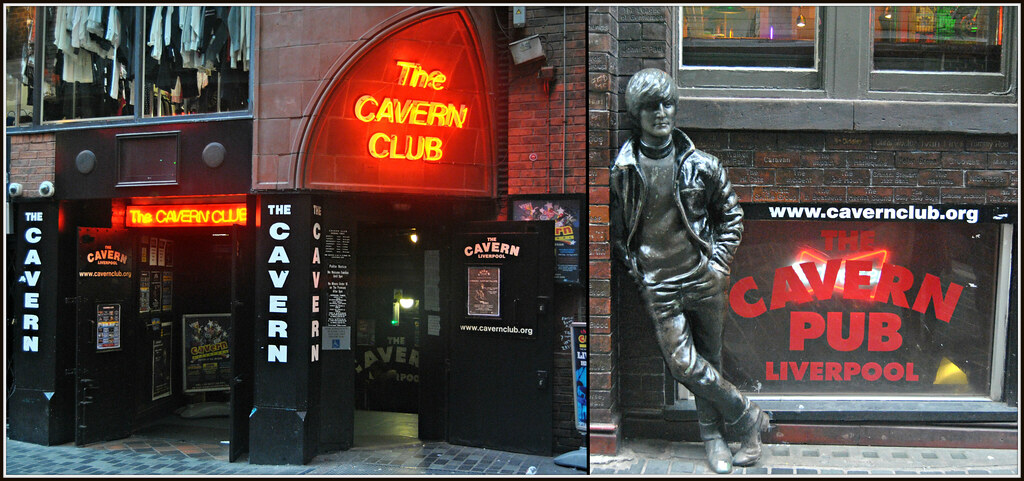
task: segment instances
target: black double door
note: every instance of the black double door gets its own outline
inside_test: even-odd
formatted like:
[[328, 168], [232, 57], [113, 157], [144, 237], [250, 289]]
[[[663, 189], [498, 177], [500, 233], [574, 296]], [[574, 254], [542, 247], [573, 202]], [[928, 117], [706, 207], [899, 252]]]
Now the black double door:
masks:
[[[133, 364], [142, 361], [139, 353], [150, 347], [139, 323], [139, 250], [140, 236], [129, 229], [79, 228], [76, 282], [76, 387], [75, 444], [81, 445], [127, 437], [131, 434], [137, 405], [145, 400], [134, 399], [141, 387], [135, 383], [148, 383], [150, 379], [137, 379]], [[231, 272], [230, 291], [230, 349], [232, 360], [232, 378], [230, 382], [230, 460], [234, 460], [248, 448], [248, 415], [252, 408], [253, 391], [252, 372], [253, 353], [252, 278], [253, 267], [252, 236], [236, 225], [229, 231]], [[181, 366], [171, 366], [172, 389], [177, 393], [181, 388]], [[188, 255], [188, 246], [183, 246], [182, 253]]]

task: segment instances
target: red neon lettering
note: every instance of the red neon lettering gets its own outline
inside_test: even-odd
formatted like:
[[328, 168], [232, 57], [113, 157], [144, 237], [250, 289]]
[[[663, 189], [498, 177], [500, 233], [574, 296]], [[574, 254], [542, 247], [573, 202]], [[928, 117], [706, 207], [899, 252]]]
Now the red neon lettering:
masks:
[[892, 298], [892, 304], [900, 307], [909, 308], [906, 292], [911, 286], [913, 282], [913, 274], [907, 268], [893, 264], [883, 264], [880, 276], [876, 289], [874, 299], [877, 302], [887, 303]]
[[819, 277], [815, 262], [808, 262], [800, 264], [802, 270], [809, 282], [811, 291], [818, 300], [827, 300], [832, 298], [834, 293], [839, 270], [843, 262], [843, 259], [831, 259], [826, 262], [825, 270], [819, 279]]
[[806, 339], [812, 339], [820, 337], [825, 331], [826, 326], [825, 321], [819, 314], [812, 312], [796, 311], [791, 313], [790, 332], [790, 340], [789, 349], [792, 351], [803, 351]]
[[873, 263], [871, 261], [850, 259], [845, 262], [845, 273], [843, 299], [848, 299], [871, 300], [871, 291], [862, 289], [860, 287], [870, 285], [870, 276], [860, 274], [864, 271], [871, 272]]
[[734, 312], [738, 315], [745, 318], [752, 318], [761, 315], [767, 311], [763, 299], [759, 299], [753, 304], [747, 303], [744, 298], [746, 292], [758, 289], [753, 277], [745, 277], [735, 283], [730, 291], [729, 301]]
[[810, 303], [813, 299], [791, 265], [780, 268], [776, 269], [773, 284], [773, 290], [770, 308], [772, 310], [784, 307], [786, 303], [793, 302], [797, 304]]
[[[901, 326], [901, 318], [895, 314], [880, 312], [871, 312], [869, 318], [868, 337], [868, 351], [892, 351], [898, 349], [902, 344], [902, 336], [898, 332]], [[862, 317], [864, 313], [860, 313]]]
[[934, 306], [937, 318], [948, 323], [955, 309], [963, 289], [963, 287], [955, 283], [950, 283], [945, 296], [942, 296], [941, 285], [939, 278], [930, 274], [926, 274], [914, 304], [912, 310], [923, 313], [927, 310], [928, 302], [931, 301]]
[[160, 227], [225, 225], [246, 223], [246, 208], [244, 204], [211, 204], [207, 205], [153, 206], [127, 206], [126, 211], [126, 226], [133, 227], [155, 226]]
[[827, 312], [827, 340], [829, 345], [837, 351], [846, 352], [855, 350], [861, 346], [864, 337], [865, 317], [865, 313], [861, 312], [854, 312], [850, 313], [850, 326], [849, 335], [845, 340], [842, 336], [843, 326], [843, 313], [839, 312]]

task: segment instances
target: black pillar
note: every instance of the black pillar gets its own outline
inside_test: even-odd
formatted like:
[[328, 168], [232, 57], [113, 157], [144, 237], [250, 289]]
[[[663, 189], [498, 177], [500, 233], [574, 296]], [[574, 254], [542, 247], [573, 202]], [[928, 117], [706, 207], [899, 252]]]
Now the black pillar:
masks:
[[263, 194], [259, 202], [255, 284], [256, 307], [254, 408], [250, 418], [250, 464], [306, 464], [317, 454], [320, 428], [321, 366], [321, 311], [324, 307], [320, 293], [322, 267], [322, 206], [309, 194]]
[[[9, 332], [11, 338], [14, 389], [8, 400], [8, 435], [11, 439], [45, 445], [61, 444], [72, 439], [74, 434], [74, 394], [71, 368], [74, 362], [75, 325], [72, 319], [60, 319], [59, 306], [65, 301], [59, 297], [58, 278], [59, 252], [58, 245], [58, 207], [55, 202], [40, 202], [18, 203], [14, 211], [14, 255], [8, 272], [14, 276], [7, 282], [12, 291], [10, 310], [14, 324]], [[74, 257], [64, 260], [69, 269], [74, 269]]]

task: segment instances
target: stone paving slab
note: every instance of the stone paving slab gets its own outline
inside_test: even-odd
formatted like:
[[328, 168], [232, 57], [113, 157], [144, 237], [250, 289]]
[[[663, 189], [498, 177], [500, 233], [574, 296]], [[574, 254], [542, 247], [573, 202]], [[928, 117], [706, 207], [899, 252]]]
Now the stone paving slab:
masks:
[[532, 471], [538, 474], [565, 476], [586, 475], [586, 471], [554, 465], [553, 458], [450, 445], [446, 443], [428, 442], [385, 448], [357, 448], [317, 456], [307, 465], [268, 466], [248, 464], [246, 456], [233, 463], [210, 455], [195, 457], [183, 453], [180, 448], [160, 454], [150, 446], [137, 446], [138, 450], [128, 449], [92, 449], [69, 444], [47, 447], [7, 439], [5, 449], [5, 475], [76, 475], [91, 476], [114, 475], [245, 475], [249, 476], [272, 475], [475, 475], [483, 474], [524, 475]]
[[[986, 475], [1017, 476], [1019, 472], [1019, 450], [890, 447], [766, 444], [762, 458], [755, 466], [734, 469], [732, 474], [759, 475], [951, 475]], [[675, 443], [659, 440], [626, 440], [620, 446], [620, 452], [614, 456], [590, 456], [591, 473], [597, 475], [661, 475], [714, 474], [707, 465], [702, 443]]]

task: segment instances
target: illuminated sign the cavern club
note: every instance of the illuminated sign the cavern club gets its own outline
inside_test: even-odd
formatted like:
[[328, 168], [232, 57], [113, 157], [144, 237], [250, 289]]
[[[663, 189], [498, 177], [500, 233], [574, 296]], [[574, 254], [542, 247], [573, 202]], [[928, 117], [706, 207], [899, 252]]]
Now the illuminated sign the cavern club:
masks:
[[478, 39], [467, 14], [461, 9], [416, 20], [372, 40], [349, 65], [338, 72], [336, 83], [329, 89], [312, 125], [305, 164], [300, 171], [304, 187], [343, 191], [424, 193], [464, 196], [490, 196], [493, 192], [494, 149], [488, 89]]

